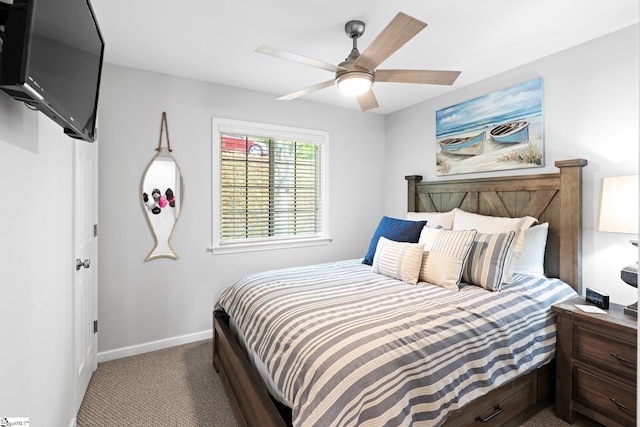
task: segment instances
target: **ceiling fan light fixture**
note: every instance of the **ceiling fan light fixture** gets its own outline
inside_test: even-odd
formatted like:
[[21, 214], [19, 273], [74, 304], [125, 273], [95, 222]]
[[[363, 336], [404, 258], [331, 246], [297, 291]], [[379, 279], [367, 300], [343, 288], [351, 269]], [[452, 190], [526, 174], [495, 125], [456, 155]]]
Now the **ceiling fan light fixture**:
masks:
[[351, 96], [357, 96], [368, 92], [372, 87], [374, 79], [371, 73], [356, 71], [348, 72], [341, 75], [336, 78], [336, 83], [340, 91], [346, 95]]

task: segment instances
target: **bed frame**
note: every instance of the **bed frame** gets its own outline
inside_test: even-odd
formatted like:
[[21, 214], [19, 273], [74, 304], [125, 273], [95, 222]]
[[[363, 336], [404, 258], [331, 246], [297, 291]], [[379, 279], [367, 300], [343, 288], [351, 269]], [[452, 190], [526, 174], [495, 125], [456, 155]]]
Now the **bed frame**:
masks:
[[[549, 222], [549, 231], [545, 257], [545, 274], [549, 277], [558, 277], [581, 293], [582, 168], [587, 165], [586, 159], [555, 161], [559, 173], [427, 182], [421, 182], [422, 177], [416, 175], [404, 177], [408, 182], [408, 212], [445, 212], [455, 208], [486, 215], [509, 217], [534, 216], [541, 222]], [[290, 412], [272, 399], [229, 328], [229, 317], [224, 313], [214, 311], [213, 365], [220, 375], [240, 426], [283, 427], [290, 425]], [[517, 425], [551, 402], [553, 397], [555, 368], [553, 362], [528, 374], [521, 376], [484, 396], [469, 403], [461, 410], [450, 415], [444, 426], [465, 426], [480, 423], [492, 426]]]

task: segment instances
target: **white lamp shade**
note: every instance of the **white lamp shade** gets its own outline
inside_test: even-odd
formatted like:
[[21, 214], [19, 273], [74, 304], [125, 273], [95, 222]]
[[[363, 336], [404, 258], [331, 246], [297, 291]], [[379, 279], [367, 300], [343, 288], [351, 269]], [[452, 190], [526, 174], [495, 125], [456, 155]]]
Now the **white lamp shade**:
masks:
[[349, 72], [342, 75], [337, 78], [337, 85], [340, 91], [349, 96], [355, 96], [363, 94], [370, 90], [374, 81], [370, 74], [362, 72]]
[[638, 235], [639, 209], [639, 194], [638, 175], [629, 175], [627, 176], [609, 177], [603, 178], [602, 183], [600, 201], [600, 210], [598, 227], [598, 231], [605, 232], [612, 232]]

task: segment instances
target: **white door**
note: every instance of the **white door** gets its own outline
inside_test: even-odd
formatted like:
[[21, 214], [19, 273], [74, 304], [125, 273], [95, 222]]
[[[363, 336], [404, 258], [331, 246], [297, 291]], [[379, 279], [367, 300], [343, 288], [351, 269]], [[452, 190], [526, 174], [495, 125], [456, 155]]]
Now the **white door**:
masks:
[[74, 367], [76, 378], [75, 407], [77, 412], [81, 404], [92, 374], [97, 367], [97, 335], [94, 331], [94, 321], [97, 322], [97, 167], [97, 161], [98, 153], [97, 142], [91, 143], [80, 141], [74, 141], [75, 146], [74, 201], [74, 232], [75, 238], [74, 309], [75, 348]]

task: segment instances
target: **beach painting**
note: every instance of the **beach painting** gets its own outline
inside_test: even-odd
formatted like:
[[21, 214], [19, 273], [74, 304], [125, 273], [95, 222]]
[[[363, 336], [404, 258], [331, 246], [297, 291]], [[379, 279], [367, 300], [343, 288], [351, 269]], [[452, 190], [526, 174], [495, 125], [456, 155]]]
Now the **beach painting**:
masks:
[[491, 171], [538, 167], [544, 167], [543, 119], [543, 78], [538, 78], [448, 107], [436, 111], [436, 170], [438, 176]]

